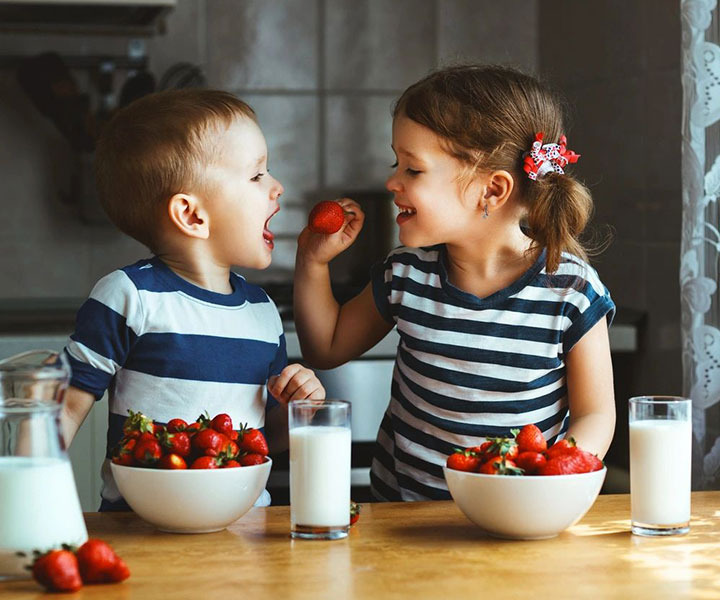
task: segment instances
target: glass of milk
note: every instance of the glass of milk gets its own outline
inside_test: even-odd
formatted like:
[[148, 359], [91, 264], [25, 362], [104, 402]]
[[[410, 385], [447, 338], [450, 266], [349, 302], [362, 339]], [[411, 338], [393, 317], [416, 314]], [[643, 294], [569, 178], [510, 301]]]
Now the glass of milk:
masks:
[[296, 400], [289, 403], [289, 445], [291, 537], [303, 539], [338, 539], [347, 537], [350, 517], [351, 446], [351, 406], [349, 402], [340, 400]]
[[629, 431], [632, 534], [648, 536], [661, 536], [683, 534], [689, 532], [691, 484], [691, 399], [668, 396], [642, 396], [629, 399]]
[[60, 548], [62, 544], [81, 545], [88, 537], [77, 493], [72, 469], [61, 433], [59, 420], [63, 396], [70, 374], [70, 367], [64, 355], [46, 351], [31, 351], [0, 362], [0, 580], [29, 577], [30, 573], [24, 567], [32, 563], [34, 552]]

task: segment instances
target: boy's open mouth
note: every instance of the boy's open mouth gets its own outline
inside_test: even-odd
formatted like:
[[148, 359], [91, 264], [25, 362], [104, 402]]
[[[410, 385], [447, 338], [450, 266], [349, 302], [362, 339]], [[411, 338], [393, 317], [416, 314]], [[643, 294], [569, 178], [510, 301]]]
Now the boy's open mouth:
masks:
[[274, 246], [274, 234], [270, 231], [269, 227], [269, 223], [272, 218], [279, 211], [279, 207], [276, 211], [271, 214], [266, 221], [264, 225], [263, 234], [263, 238], [266, 244], [272, 249]]

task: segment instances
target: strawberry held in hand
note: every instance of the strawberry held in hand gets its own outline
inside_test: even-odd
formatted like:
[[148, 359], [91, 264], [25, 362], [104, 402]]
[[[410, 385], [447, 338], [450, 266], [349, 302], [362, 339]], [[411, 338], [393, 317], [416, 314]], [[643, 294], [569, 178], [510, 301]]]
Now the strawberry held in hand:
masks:
[[333, 201], [320, 201], [312, 210], [309, 216], [309, 226], [310, 230], [316, 233], [327, 234], [331, 234], [335, 233], [341, 229], [345, 220], [343, 207], [337, 202]]

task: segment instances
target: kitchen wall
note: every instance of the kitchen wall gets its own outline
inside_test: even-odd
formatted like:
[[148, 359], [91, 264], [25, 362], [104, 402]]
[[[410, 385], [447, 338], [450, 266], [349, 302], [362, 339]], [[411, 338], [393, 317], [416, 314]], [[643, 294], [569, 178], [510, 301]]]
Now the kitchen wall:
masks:
[[[537, 60], [537, 3], [514, 0], [507, 2], [460, 0], [294, 0], [271, 2], [260, 0], [180, 0], [167, 21], [167, 33], [147, 41], [151, 71], [159, 78], [172, 64], [184, 61], [203, 66], [210, 86], [232, 90], [256, 108], [269, 145], [271, 170], [286, 185], [282, 211], [273, 220], [273, 230], [279, 234], [272, 267], [266, 272], [247, 274], [254, 279], [287, 279], [294, 262], [295, 238], [306, 219], [307, 205], [338, 190], [381, 189], [394, 159], [390, 149], [390, 106], [402, 89], [440, 63], [462, 59], [512, 63], [533, 70]], [[143, 247], [106, 226], [83, 224], [79, 217], [89, 212], [76, 198], [61, 198], [69, 189], [73, 158], [66, 143], [49, 121], [37, 112], [16, 83], [12, 70], [0, 70], [0, 176], [6, 196], [0, 230], [0, 298], [85, 296], [99, 276], [147, 254]], [[65, 54], [125, 54], [128, 39], [97, 36], [1, 34], [0, 54], [30, 54], [49, 49]], [[73, 71], [82, 86], [92, 88], [85, 73]], [[121, 85], [122, 72], [115, 79]]]
[[[292, 269], [296, 234], [303, 225], [308, 205], [339, 190], [381, 189], [393, 159], [390, 147], [390, 106], [403, 88], [439, 64], [469, 60], [506, 63], [549, 77], [569, 98], [574, 119], [567, 131], [571, 147], [584, 155], [576, 171], [591, 186], [597, 205], [596, 223], [614, 227], [614, 241], [594, 262], [619, 306], [647, 315], [641, 353], [617, 363], [627, 393], [677, 393], [681, 391], [678, 270], [681, 211], [680, 188], [680, 21], [678, 0], [605, 0], [598, 2], [504, 0], [181, 0], [167, 21], [167, 33], [146, 41], [151, 70], [158, 77], [174, 64], [183, 61], [201, 65], [211, 86], [232, 90], [255, 106], [269, 145], [271, 170], [286, 185], [282, 211], [273, 220], [277, 238], [273, 265], [267, 272], [247, 274], [256, 281], [287, 280]], [[0, 69], [0, 179], [5, 197], [0, 225], [0, 301], [39, 298], [83, 297], [102, 274], [146, 255], [146, 250], [106, 225], [83, 223], [93, 214], [74, 197], [67, 197], [74, 157], [51, 123], [37, 112], [16, 83], [12, 69]], [[30, 54], [51, 49], [63, 54], [124, 54], [128, 39], [97, 36], [1, 34], [0, 54]], [[87, 73], [73, 71], [83, 88], [92, 87]]]

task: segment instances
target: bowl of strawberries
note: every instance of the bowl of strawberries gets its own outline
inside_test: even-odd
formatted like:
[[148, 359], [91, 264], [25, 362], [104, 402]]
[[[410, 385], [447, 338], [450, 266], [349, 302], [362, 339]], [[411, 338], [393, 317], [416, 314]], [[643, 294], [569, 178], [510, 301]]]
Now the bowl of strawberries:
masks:
[[204, 533], [222, 530], [245, 514], [259, 498], [265, 488], [272, 465], [266, 441], [260, 430], [244, 426], [236, 431], [228, 414], [220, 414], [211, 418], [206, 413], [190, 424], [182, 419], [172, 419], [165, 424], [156, 423], [141, 413], [131, 411], [123, 428], [123, 437], [113, 449], [110, 466], [119, 491], [133, 510], [142, 518], [161, 530], [176, 533]]
[[537, 426], [531, 424], [511, 431], [511, 437], [490, 438], [480, 446], [460, 449], [449, 456], [443, 472], [452, 498], [468, 519], [492, 536], [511, 539], [542, 539], [554, 537], [580, 520], [592, 506], [599, 493], [608, 470], [598, 457], [578, 447], [572, 438], [562, 439], [548, 447], [543, 435]]

